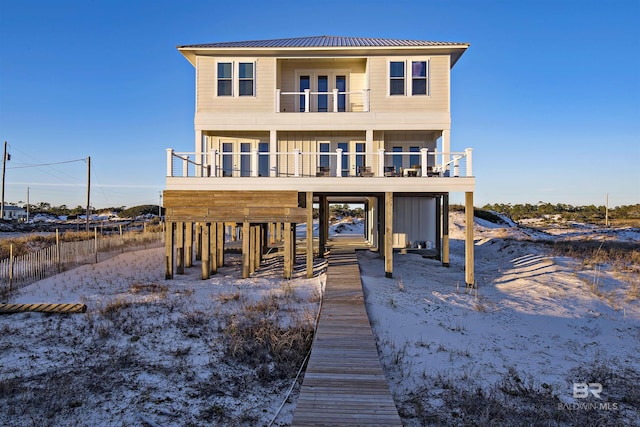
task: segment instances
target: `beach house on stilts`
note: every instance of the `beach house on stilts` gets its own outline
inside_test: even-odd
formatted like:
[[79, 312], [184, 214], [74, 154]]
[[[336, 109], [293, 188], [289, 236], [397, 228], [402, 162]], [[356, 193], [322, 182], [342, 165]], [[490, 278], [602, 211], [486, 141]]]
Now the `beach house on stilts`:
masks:
[[[166, 278], [170, 278], [192, 265], [192, 253], [201, 258], [203, 279], [224, 263], [225, 231], [233, 226], [242, 233], [243, 277], [247, 277], [256, 269], [267, 246], [280, 240], [284, 259], [284, 277], [292, 277], [296, 248], [295, 225], [306, 223], [307, 275], [313, 275], [313, 254], [323, 256], [327, 242], [329, 205], [332, 201], [359, 203], [365, 207], [365, 239], [384, 257], [386, 277], [392, 277], [394, 251], [428, 247], [445, 266], [449, 263], [448, 217], [450, 192], [464, 192], [467, 224], [472, 225], [474, 181], [471, 148], [451, 148], [450, 72], [469, 45], [464, 43], [372, 38], [320, 36], [269, 40], [223, 42], [181, 46], [177, 48], [195, 68], [195, 145], [187, 151], [167, 149], [166, 188], [162, 196], [166, 214]], [[473, 286], [473, 226], [466, 227], [466, 283]], [[313, 246], [313, 205], [319, 210], [319, 240]]]

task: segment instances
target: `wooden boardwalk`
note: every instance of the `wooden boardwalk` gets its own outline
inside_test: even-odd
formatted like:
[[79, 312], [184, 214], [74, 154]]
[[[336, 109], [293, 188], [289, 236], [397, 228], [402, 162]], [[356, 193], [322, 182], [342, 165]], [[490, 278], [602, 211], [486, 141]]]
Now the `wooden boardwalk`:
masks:
[[322, 310], [310, 357], [293, 419], [292, 426], [403, 426], [399, 416], [383, 372], [366, 310], [355, 249], [365, 246], [362, 239], [336, 238], [331, 243], [327, 280]]

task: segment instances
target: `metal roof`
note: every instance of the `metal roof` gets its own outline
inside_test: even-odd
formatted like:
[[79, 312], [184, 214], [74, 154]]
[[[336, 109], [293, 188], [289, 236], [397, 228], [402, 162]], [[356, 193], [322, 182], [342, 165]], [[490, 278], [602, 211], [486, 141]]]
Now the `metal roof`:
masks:
[[352, 37], [330, 36], [315, 36], [311, 37], [304, 37], [264, 40], [225, 42], [177, 46], [180, 48], [270, 48], [304, 48], [327, 47], [331, 48], [340, 47], [439, 47], [468, 45], [468, 43], [396, 39], [372, 38]]

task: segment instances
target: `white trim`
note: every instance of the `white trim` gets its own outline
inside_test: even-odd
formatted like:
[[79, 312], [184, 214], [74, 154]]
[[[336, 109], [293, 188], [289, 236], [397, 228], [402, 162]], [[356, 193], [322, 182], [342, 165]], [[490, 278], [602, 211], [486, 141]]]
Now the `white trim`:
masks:
[[[257, 88], [256, 81], [256, 61], [237, 61], [237, 74], [236, 72], [237, 78], [235, 83], [237, 86], [237, 97], [241, 97], [246, 98], [255, 97], [257, 96], [256, 91], [256, 86]], [[253, 86], [252, 91], [252, 95], [240, 95], [240, 83], [241, 79], [240, 76], [240, 64], [252, 64], [252, 73], [253, 75], [252, 80]], [[241, 80], [249, 80], [245, 78]]]
[[[215, 97], [225, 98], [229, 98], [234, 97], [234, 70], [235, 68], [233, 60], [222, 59], [218, 59], [215, 63]], [[231, 95], [219, 95], [219, 84], [220, 80], [219, 73], [219, 64], [231, 64]]]
[[[215, 83], [214, 98], [257, 98], [257, 58], [249, 58], [245, 59], [233, 58], [216, 58], [215, 65], [215, 76], [214, 81]], [[240, 83], [239, 70], [241, 62], [243, 64], [253, 64], [253, 95], [240, 95]], [[232, 91], [231, 95], [219, 95], [218, 90], [219, 77], [218, 76], [218, 64], [231, 64], [231, 84], [232, 82], [231, 91]]]
[[[431, 93], [430, 89], [431, 85], [431, 78], [430, 74], [431, 70], [430, 64], [431, 56], [410, 56], [412, 57], [396, 58], [391, 57], [387, 58], [386, 81], [386, 97], [388, 98], [403, 97], [401, 96], [410, 97], [430, 97]], [[412, 86], [413, 78], [411, 66], [413, 62], [426, 62], [426, 95], [422, 94], [412, 95]], [[393, 62], [399, 62], [404, 63], [404, 94], [395, 94], [393, 96], [390, 92], [391, 88], [390, 87], [391, 80], [390, 71], [390, 64]]]

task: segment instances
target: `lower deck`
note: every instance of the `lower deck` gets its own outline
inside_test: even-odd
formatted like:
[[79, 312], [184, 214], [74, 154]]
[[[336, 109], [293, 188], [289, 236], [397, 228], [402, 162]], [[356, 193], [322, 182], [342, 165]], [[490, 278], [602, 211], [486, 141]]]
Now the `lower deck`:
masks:
[[[284, 265], [284, 278], [290, 278], [294, 268], [296, 248], [296, 224], [306, 224], [305, 247], [307, 276], [313, 277], [313, 257], [323, 257], [326, 250], [329, 233], [331, 203], [354, 203], [364, 205], [365, 240], [385, 258], [385, 277], [393, 277], [393, 251], [432, 250], [445, 267], [449, 265], [449, 193], [440, 193], [305, 191], [173, 190], [166, 190], [163, 197], [166, 217], [166, 278], [172, 278], [174, 273], [182, 274], [185, 267], [191, 267], [191, 249], [196, 246], [196, 256], [202, 259], [202, 278], [206, 279], [223, 265], [226, 240], [225, 226], [230, 224], [240, 230], [243, 258], [243, 277], [249, 277], [259, 266], [269, 244], [280, 242]], [[473, 227], [467, 227], [465, 268], [467, 285], [473, 285]], [[473, 193], [467, 191], [465, 201], [467, 224], [473, 224]], [[318, 246], [314, 246], [314, 228], [317, 224]]]

